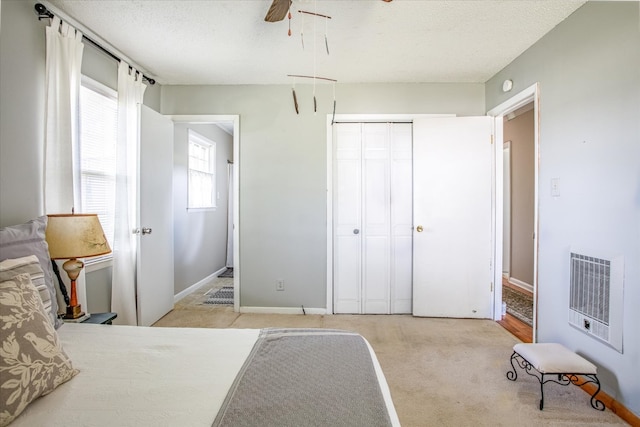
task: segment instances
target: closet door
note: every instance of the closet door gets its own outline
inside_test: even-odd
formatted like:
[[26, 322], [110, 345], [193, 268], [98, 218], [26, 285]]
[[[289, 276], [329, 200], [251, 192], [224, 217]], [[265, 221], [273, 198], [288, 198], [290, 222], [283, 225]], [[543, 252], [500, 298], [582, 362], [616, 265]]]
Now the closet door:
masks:
[[361, 208], [361, 126], [358, 122], [347, 124], [334, 124], [333, 148], [334, 156], [333, 166], [334, 186], [333, 190], [334, 204], [333, 220], [334, 224], [333, 251], [334, 313], [361, 313], [361, 219], [362, 215]]
[[389, 125], [385, 123], [364, 123], [363, 127], [362, 148], [363, 146], [362, 201], [362, 228], [363, 314], [388, 314], [390, 303], [390, 230], [390, 156]]
[[390, 283], [391, 291], [390, 297], [391, 306], [389, 311], [393, 314], [407, 314], [412, 312], [412, 277], [413, 205], [412, 132], [412, 123], [392, 123], [390, 128], [391, 142], [390, 184], [391, 192], [390, 208], [391, 222]]
[[373, 314], [410, 313], [412, 298], [412, 221], [411, 124], [369, 123], [334, 124], [333, 214], [334, 226], [333, 253], [334, 257], [334, 312]]
[[414, 163], [421, 166], [414, 168], [414, 219], [416, 227], [413, 243], [413, 315], [429, 317], [491, 318], [493, 313], [492, 272], [493, 239], [492, 226], [492, 164], [494, 156], [492, 137], [493, 118], [488, 117], [448, 117], [418, 119], [414, 120]]

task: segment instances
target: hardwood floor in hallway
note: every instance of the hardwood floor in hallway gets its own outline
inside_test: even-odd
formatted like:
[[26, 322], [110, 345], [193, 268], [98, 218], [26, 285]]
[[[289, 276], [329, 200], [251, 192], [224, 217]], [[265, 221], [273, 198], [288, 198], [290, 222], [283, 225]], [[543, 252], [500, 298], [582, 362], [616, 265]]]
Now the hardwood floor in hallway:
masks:
[[501, 319], [496, 322], [520, 340], [525, 343], [532, 343], [533, 334], [532, 327], [521, 321], [514, 316], [508, 313]]
[[[497, 321], [501, 326], [525, 343], [531, 343], [533, 340], [533, 328], [513, 315], [507, 313], [502, 319]], [[525, 290], [508, 282], [509, 281], [503, 277], [502, 283], [503, 287], [509, 287], [509, 288], [519, 292], [531, 294]]]

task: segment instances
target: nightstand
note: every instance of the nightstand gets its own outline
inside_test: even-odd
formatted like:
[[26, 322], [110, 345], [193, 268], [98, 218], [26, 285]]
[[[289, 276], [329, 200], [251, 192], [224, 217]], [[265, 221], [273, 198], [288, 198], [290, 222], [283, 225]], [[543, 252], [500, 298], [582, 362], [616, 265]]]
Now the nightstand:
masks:
[[116, 318], [117, 314], [113, 312], [109, 312], [105, 313], [91, 313], [91, 317], [80, 323], [97, 324], [103, 324], [110, 325], [112, 324], [112, 320]]

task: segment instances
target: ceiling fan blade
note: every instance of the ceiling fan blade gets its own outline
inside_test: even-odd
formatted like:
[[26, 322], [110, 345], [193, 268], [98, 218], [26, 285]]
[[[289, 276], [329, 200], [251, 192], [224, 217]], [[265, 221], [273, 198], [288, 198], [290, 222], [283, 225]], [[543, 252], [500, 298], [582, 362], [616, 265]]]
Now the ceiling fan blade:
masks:
[[270, 22], [276, 22], [280, 21], [284, 19], [292, 3], [292, 0], [273, 0], [273, 1], [265, 17], [265, 21]]

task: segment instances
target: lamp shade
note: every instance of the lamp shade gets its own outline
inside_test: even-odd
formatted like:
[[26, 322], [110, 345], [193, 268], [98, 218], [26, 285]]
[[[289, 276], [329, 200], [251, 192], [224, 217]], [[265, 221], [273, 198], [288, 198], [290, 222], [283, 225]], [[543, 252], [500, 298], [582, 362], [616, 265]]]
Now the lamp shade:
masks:
[[102, 227], [96, 214], [58, 214], [56, 215], [48, 215], [48, 221], [45, 235], [48, 246], [51, 259], [68, 259], [92, 257], [106, 254], [112, 252], [104, 233]]

